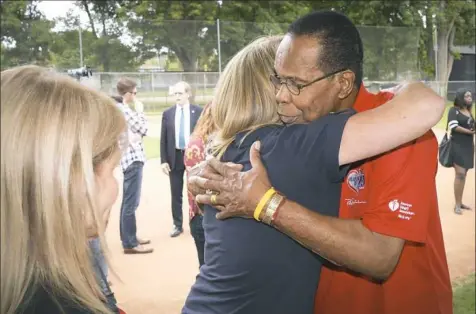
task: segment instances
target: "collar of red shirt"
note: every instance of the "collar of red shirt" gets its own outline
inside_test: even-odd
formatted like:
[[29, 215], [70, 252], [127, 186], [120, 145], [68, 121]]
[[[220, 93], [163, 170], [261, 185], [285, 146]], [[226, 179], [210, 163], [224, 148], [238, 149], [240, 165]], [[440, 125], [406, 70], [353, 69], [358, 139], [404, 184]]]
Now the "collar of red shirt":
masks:
[[368, 91], [363, 84], [361, 86], [353, 107], [357, 112], [368, 110], [376, 107], [390, 100], [393, 95], [387, 92], [380, 92], [377, 94], [373, 94]]

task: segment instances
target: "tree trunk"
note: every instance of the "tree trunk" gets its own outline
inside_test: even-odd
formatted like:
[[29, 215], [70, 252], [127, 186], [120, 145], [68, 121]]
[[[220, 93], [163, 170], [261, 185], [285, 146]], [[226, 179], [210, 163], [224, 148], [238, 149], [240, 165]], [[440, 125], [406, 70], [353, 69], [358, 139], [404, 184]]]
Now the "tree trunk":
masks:
[[[429, 64], [433, 65], [433, 69], [434, 68], [435, 62], [435, 55], [434, 46], [433, 31], [434, 20], [431, 14], [430, 13], [428, 7], [426, 10], [426, 27], [425, 31], [427, 35], [425, 36], [428, 40], [426, 48], [427, 55], [428, 61]], [[434, 80], [436, 80], [436, 72], [433, 77]]]
[[440, 28], [438, 29], [437, 42], [437, 73], [436, 79], [438, 88], [438, 92], [440, 96], [445, 97], [446, 95], [446, 90], [448, 66], [448, 51], [449, 53], [448, 41], [447, 39], [449, 34], [448, 30]]
[[101, 14], [102, 33], [103, 39], [103, 45], [101, 51], [102, 59], [102, 63], [104, 71], [105, 72], [109, 72], [110, 70], [110, 65], [111, 57], [109, 54], [109, 39], [106, 28], [106, 24], [105, 23], [106, 19], [105, 14]]
[[92, 17], [91, 13], [88, 6], [88, 2], [84, 0], [81, 2], [88, 16], [88, 18], [90, 22], [90, 27], [91, 25], [92, 32], [95, 38], [98, 38], [95, 27], [93, 18]]
[[197, 67], [197, 63], [198, 51], [190, 51], [190, 50], [179, 47], [176, 49], [172, 49], [175, 53], [177, 57], [180, 61], [182, 65], [184, 73], [185, 72], [196, 72]]
[[[438, 31], [437, 38], [437, 45], [438, 49], [437, 54], [437, 64], [438, 70], [437, 77], [437, 81], [439, 88], [439, 94], [443, 97], [447, 98], [447, 88], [449, 75], [450, 75], [453, 63], [453, 57], [450, 50], [452, 47], [454, 38], [455, 30], [455, 18], [453, 18], [448, 24], [444, 25], [438, 25], [437, 30]], [[446, 7], [446, 2], [441, 0], [440, 5], [440, 9], [445, 11]]]
[[450, 35], [448, 41], [448, 51], [447, 70], [447, 75], [446, 80], [449, 81], [449, 78], [452, 71], [452, 67], [454, 62], [454, 57], [452, 53], [452, 49], [455, 35], [455, 28], [454, 26], [450, 32]]

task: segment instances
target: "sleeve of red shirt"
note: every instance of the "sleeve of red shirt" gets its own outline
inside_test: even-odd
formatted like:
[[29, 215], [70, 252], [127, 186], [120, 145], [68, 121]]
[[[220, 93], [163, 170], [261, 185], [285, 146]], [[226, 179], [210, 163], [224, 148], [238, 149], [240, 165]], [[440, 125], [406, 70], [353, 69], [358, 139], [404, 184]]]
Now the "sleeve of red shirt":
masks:
[[431, 210], [438, 210], [435, 179], [437, 168], [437, 155], [438, 145], [434, 134], [430, 131], [419, 139], [384, 155], [373, 161], [371, 179], [379, 181], [369, 184], [371, 197], [368, 201], [369, 208], [363, 215], [363, 223], [366, 227], [374, 232], [414, 242], [425, 243], [429, 218]]

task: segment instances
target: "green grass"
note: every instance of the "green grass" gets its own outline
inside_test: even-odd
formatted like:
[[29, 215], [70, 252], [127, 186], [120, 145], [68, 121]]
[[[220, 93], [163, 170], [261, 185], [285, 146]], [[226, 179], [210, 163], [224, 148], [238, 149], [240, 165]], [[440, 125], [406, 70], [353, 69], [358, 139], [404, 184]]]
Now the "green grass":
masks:
[[[145, 92], [140, 91], [138, 92], [138, 96], [139, 98], [144, 97], [169, 97], [167, 96], [173, 97], [168, 94], [168, 88], [167, 90], [149, 91]], [[200, 89], [196, 89], [193, 93], [197, 96], [213, 95], [214, 89], [215, 88], [208, 88], [202, 89], [204, 88]]]
[[[168, 108], [174, 105], [173, 101], [168, 103], [164, 102], [150, 102], [146, 101], [142, 103], [144, 104], [144, 110], [147, 115], [155, 115], [160, 114]], [[194, 103], [203, 107], [205, 103], [200, 102], [196, 102]]]
[[476, 309], [475, 300], [475, 276], [475, 272], [459, 282], [453, 284], [453, 304], [454, 314], [474, 314]]
[[156, 137], [147, 137], [147, 136], [143, 138], [143, 140], [144, 148], [146, 156], [147, 159], [151, 159], [160, 157], [160, 138]]
[[441, 120], [440, 120], [436, 126], [437, 128], [444, 129], [446, 128], [447, 118], [449, 109], [453, 106], [453, 103], [449, 103], [449, 101], [446, 106], [445, 111], [443, 115]]

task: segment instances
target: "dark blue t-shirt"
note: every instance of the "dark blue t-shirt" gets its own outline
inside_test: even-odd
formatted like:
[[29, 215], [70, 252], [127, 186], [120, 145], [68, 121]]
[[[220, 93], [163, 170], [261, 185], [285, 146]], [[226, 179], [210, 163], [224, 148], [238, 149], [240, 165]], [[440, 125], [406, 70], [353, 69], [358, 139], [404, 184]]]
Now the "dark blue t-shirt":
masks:
[[[313, 314], [314, 297], [318, 284], [322, 260], [318, 256], [278, 230], [252, 219], [234, 218], [220, 221], [215, 218], [216, 209], [206, 205], [204, 215], [203, 225], [205, 232], [205, 261], [185, 303], [182, 314]], [[297, 202], [307, 208], [328, 216], [338, 216], [341, 186], [347, 167], [339, 167], [338, 157], [341, 139], [345, 124], [354, 111], [348, 111], [329, 115], [307, 125], [275, 126], [264, 127], [246, 136], [240, 134], [223, 155], [223, 160], [243, 164], [245, 171], [250, 169], [249, 154], [250, 147], [255, 140], [261, 140], [261, 155], [272, 185], [289, 199]]]

